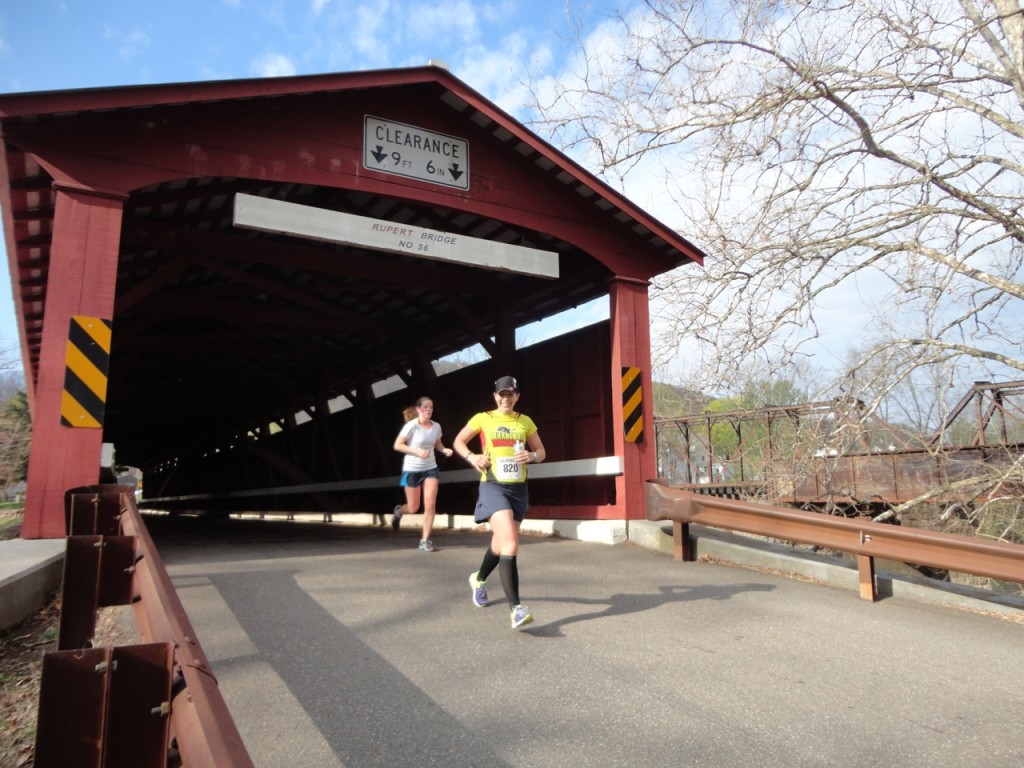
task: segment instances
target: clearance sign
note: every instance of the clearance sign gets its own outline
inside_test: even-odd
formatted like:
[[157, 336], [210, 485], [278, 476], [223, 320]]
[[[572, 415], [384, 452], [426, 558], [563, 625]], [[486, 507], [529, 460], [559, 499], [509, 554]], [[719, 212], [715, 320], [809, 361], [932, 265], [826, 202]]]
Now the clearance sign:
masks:
[[466, 140], [414, 126], [366, 115], [364, 119], [364, 134], [363, 165], [367, 169], [441, 185], [465, 191], [469, 190], [469, 144]]

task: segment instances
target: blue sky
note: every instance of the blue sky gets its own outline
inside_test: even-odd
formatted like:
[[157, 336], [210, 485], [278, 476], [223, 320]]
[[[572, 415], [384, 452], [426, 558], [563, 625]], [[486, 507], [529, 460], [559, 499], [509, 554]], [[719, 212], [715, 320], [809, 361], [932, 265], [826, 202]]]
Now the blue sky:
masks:
[[[593, 24], [614, 8], [614, 0], [439, 0], [173, 0], [5, 0], [0, 6], [0, 93], [73, 89], [127, 85], [296, 75], [424, 65], [431, 59], [442, 59], [456, 76], [513, 114], [520, 114], [528, 71], [556, 77], [573, 51], [571, 15]], [[0, 349], [17, 349], [17, 330], [4, 242], [0, 272]]]

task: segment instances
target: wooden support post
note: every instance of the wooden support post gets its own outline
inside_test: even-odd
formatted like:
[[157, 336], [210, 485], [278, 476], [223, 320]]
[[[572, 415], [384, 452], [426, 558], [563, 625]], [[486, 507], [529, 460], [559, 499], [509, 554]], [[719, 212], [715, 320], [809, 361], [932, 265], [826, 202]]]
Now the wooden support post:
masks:
[[673, 525], [673, 545], [675, 560], [690, 561], [693, 559], [693, 554], [689, 534], [689, 523], [675, 522]]
[[616, 506], [624, 519], [643, 519], [645, 515], [644, 483], [657, 477], [657, 460], [653, 421], [653, 408], [651, 402], [645, 405], [642, 415], [644, 438], [633, 442], [627, 441], [623, 430], [624, 410], [621, 396], [623, 368], [634, 367], [640, 370], [640, 387], [649, 397], [652, 390], [650, 350], [650, 329], [647, 281], [618, 277], [610, 281], [611, 356], [613, 437], [614, 452], [625, 460], [623, 474], [616, 479]]
[[62, 496], [67, 488], [95, 483], [99, 480], [103, 425], [76, 429], [63, 424], [61, 418], [71, 317], [76, 316], [112, 319], [115, 293], [123, 201], [125, 197], [56, 183], [57, 190], [46, 304], [37, 381], [31, 389], [33, 436], [30, 452], [22, 538], [63, 538], [66, 534]]
[[874, 558], [870, 556], [861, 554], [856, 555], [859, 577], [859, 589], [861, 598], [873, 602], [877, 599], [877, 593], [875, 579], [875, 571]]

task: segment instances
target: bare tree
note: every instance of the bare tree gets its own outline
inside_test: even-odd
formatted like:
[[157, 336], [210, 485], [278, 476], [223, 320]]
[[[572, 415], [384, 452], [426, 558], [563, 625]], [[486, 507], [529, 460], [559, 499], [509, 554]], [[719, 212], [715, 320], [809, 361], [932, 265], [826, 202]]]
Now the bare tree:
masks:
[[1024, 20], [1019, 3], [1008, 0], [762, 2], [747, 0], [728, 3], [647, 0], [607, 22], [584, 41], [576, 78], [538, 82], [538, 125], [632, 194], [657, 177], [658, 211], [710, 253], [704, 271], [690, 267], [668, 274], [654, 288], [656, 353], [663, 364], [687, 349], [686, 360], [700, 362], [705, 382], [742, 381], [741, 370], [757, 361], [769, 372], [822, 346], [824, 309], [848, 308], [845, 332], [862, 351], [849, 370], [866, 369], [867, 362], [888, 381], [874, 383], [877, 393], [920, 366], [961, 363], [974, 377], [1019, 376], [1024, 364]]
[[[656, 362], [665, 370], [673, 366], [688, 387], [720, 394], [741, 392], [753, 370], [768, 380], [789, 375], [794, 362], [813, 354], [833, 372], [811, 395], [851, 398], [926, 433], [944, 419], [943, 389], [960, 392], [968, 381], [1024, 379], [1024, 111], [1024, 13], [1018, 0], [841, 0], [697, 3], [690, 0], [638, 0], [586, 32], [573, 73], [535, 82], [537, 127], [696, 242], [710, 255], [704, 270], [684, 267], [661, 278], [652, 290]], [[1021, 540], [1020, 510], [1004, 490], [1024, 487], [1024, 465], [1015, 454], [982, 480], [960, 490], [965, 498], [977, 497], [974, 509], [1008, 506], [986, 535]]]

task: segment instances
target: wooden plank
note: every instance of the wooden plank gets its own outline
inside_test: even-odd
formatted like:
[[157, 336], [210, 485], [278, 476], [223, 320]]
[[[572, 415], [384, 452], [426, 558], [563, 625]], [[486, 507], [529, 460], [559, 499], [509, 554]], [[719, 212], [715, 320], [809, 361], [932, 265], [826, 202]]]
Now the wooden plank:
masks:
[[366, 217], [238, 193], [235, 197], [234, 225], [240, 228], [346, 245], [487, 269], [553, 279], [559, 277], [559, 262], [557, 253]]

